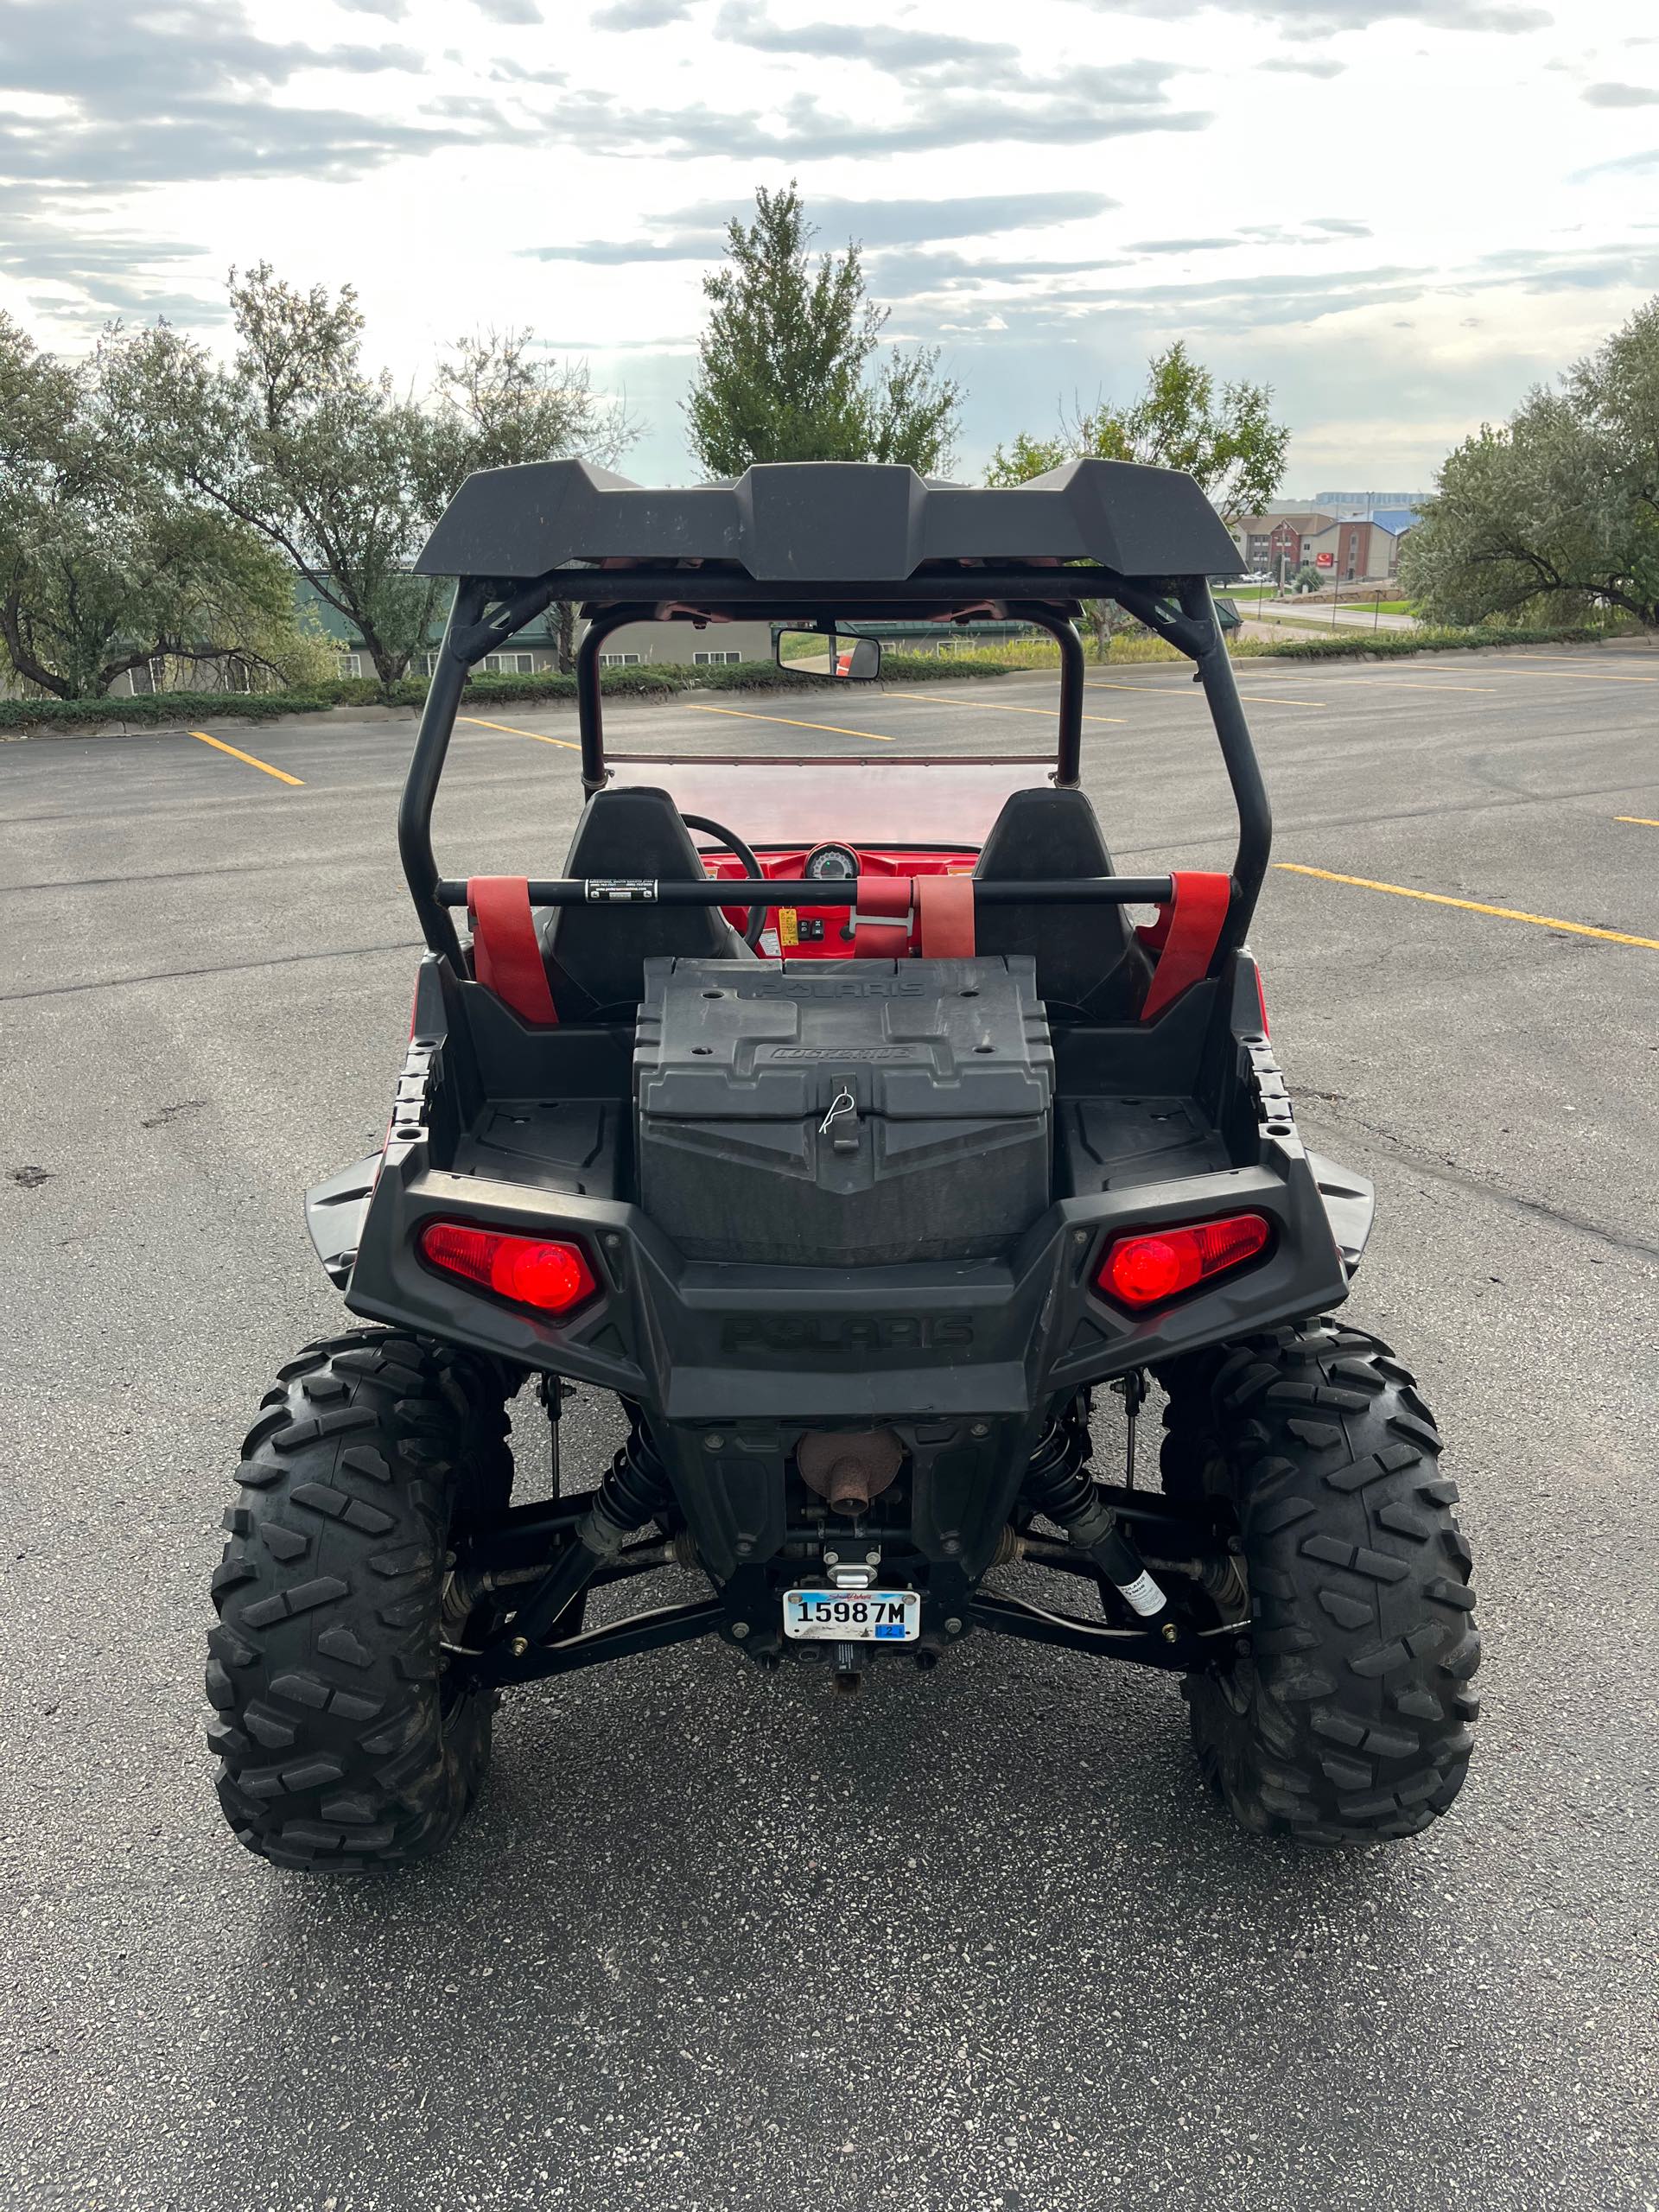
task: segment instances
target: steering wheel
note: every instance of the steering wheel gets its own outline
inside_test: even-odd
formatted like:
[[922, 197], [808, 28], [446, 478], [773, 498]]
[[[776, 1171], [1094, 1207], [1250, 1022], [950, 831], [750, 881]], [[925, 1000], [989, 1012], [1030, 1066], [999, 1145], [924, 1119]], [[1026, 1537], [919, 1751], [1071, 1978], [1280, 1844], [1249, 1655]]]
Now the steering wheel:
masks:
[[[681, 817], [689, 828], [700, 830], [731, 851], [738, 858], [748, 877], [764, 880], [764, 873], [751, 849], [730, 830], [710, 818], [687, 813]], [[749, 910], [742, 936], [750, 950], [757, 950], [766, 924], [768, 909], [765, 905], [756, 905]]]

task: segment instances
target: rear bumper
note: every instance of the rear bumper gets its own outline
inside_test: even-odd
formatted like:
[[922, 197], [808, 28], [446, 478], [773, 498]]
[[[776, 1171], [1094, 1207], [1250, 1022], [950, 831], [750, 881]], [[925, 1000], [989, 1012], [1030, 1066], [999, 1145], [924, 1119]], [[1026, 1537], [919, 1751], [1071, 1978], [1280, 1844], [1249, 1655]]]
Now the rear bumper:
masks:
[[[1027, 1413], [1086, 1385], [1341, 1301], [1349, 1275], [1321, 1181], [1340, 1182], [1344, 1194], [1366, 1187], [1319, 1161], [1318, 1174], [1295, 1142], [1269, 1146], [1260, 1166], [1056, 1202], [1001, 1261], [835, 1268], [761, 1267], [690, 1262], [634, 1205], [540, 1192], [429, 1168], [422, 1145], [388, 1158], [365, 1205], [346, 1300], [353, 1311], [613, 1390], [671, 1423], [732, 1422], [741, 1418], [855, 1423], [902, 1415]], [[576, 1238], [588, 1251], [602, 1295], [565, 1324], [512, 1307], [432, 1272], [416, 1255], [420, 1228], [435, 1217]], [[1261, 1260], [1211, 1287], [1142, 1318], [1122, 1313], [1094, 1294], [1092, 1279], [1106, 1240], [1136, 1226], [1197, 1221], [1249, 1208], [1270, 1218], [1274, 1239]], [[329, 1217], [336, 1254], [352, 1237], [338, 1207]], [[1352, 1250], [1353, 1225], [1344, 1219], [1341, 1242]]]
[[[1349, 1278], [1315, 1173], [1295, 1140], [1268, 1142], [1258, 1166], [1055, 1203], [1002, 1261], [835, 1269], [761, 1268], [688, 1262], [637, 1206], [541, 1192], [431, 1168], [423, 1142], [392, 1145], [366, 1202], [346, 1297], [355, 1313], [613, 1391], [643, 1413], [705, 1569], [751, 1623], [776, 1619], [776, 1584], [792, 1541], [785, 1469], [807, 1427], [896, 1428], [905, 1446], [909, 1491], [904, 1541], [927, 1577], [927, 1623], [963, 1614], [1014, 1511], [1021, 1483], [1049, 1423], [1083, 1387], [1340, 1302]], [[1268, 1217], [1275, 1235], [1259, 1262], [1148, 1317], [1130, 1318], [1096, 1296], [1092, 1281], [1107, 1240], [1135, 1226], [1200, 1220], [1249, 1207]], [[578, 1239], [588, 1255], [601, 1294], [563, 1325], [509, 1306], [431, 1271], [416, 1255], [420, 1229], [435, 1217]], [[329, 1215], [336, 1244], [346, 1235], [339, 1208]]]

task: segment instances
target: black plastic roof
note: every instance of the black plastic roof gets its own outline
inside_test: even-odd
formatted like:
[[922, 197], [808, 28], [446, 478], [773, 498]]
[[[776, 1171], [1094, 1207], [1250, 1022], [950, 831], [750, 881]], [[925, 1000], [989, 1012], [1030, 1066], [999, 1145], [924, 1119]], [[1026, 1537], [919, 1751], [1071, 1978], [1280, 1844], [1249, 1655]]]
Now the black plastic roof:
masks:
[[582, 461], [563, 460], [478, 472], [465, 480], [415, 563], [418, 574], [531, 580], [570, 562], [729, 562], [759, 582], [902, 582], [928, 562], [1088, 561], [1128, 578], [1236, 575], [1240, 563], [1230, 536], [1192, 478], [1180, 472], [1098, 460], [1074, 461], [1014, 488], [980, 489], [926, 481], [905, 465], [806, 462], [755, 465], [736, 481], [680, 489], [648, 489]]

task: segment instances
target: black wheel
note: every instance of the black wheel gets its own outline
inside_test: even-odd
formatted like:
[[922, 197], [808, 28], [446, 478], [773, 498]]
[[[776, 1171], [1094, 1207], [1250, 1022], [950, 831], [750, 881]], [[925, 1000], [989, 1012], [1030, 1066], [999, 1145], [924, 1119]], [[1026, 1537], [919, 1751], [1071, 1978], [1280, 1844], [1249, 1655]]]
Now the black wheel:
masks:
[[1230, 1667], [1185, 1678], [1193, 1742], [1203, 1772], [1246, 1830], [1325, 1845], [1360, 1844], [1417, 1834], [1450, 1806], [1465, 1778], [1478, 1703], [1469, 1685], [1480, 1660], [1468, 1549], [1452, 1511], [1457, 1486], [1439, 1474], [1440, 1436], [1408, 1372], [1376, 1338], [1327, 1320], [1283, 1329], [1186, 1360], [1162, 1378], [1170, 1395], [1163, 1459], [1166, 1489], [1192, 1500], [1202, 1495], [1236, 1526], [1243, 1580], [1236, 1613], [1251, 1624]]
[[448, 1843], [472, 1803], [488, 1761], [493, 1702], [447, 1664], [440, 1643], [463, 1641], [468, 1624], [444, 1618], [449, 1532], [463, 1520], [491, 1518], [505, 1508], [512, 1482], [505, 1410], [508, 1377], [491, 1363], [391, 1330], [365, 1329], [310, 1348], [285, 1368], [245, 1441], [237, 1478], [243, 1497], [225, 1516], [230, 1538], [213, 1587], [220, 1623], [210, 1634], [207, 1693], [215, 1712], [207, 1740], [222, 1762], [217, 1789], [225, 1815], [241, 1842], [278, 1866], [327, 1872], [397, 1866], [434, 1855]]

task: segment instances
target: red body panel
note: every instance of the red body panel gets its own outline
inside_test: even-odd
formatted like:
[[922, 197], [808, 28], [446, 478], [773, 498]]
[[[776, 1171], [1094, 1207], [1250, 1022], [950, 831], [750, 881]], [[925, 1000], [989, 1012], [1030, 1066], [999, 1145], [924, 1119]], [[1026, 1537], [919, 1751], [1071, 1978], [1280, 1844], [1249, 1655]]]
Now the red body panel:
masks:
[[[912, 911], [907, 931], [881, 925], [853, 931], [851, 909], [813, 906], [768, 910], [763, 950], [791, 958], [904, 957], [921, 955], [919, 917]], [[859, 855], [860, 880], [894, 887], [925, 875], [971, 876], [977, 852], [852, 848]], [[818, 842], [841, 840], [822, 840], [784, 849], [757, 850], [756, 857], [766, 875], [785, 879], [802, 877], [807, 856]], [[739, 860], [723, 852], [704, 849], [702, 855], [708, 873], [721, 878], [741, 878], [746, 874]], [[748, 918], [745, 909], [721, 909], [729, 922], [741, 931]], [[861, 911], [868, 916], [891, 903], [880, 895]]]
[[[848, 908], [804, 906], [768, 910], [761, 949], [769, 955], [793, 959], [924, 957], [922, 900], [909, 900], [909, 926], [903, 935], [880, 918], [902, 911], [899, 887], [918, 879], [971, 877], [977, 855], [925, 849], [877, 849], [855, 847], [861, 881], [881, 887], [875, 896], [861, 901], [861, 923], [855, 928]], [[1224, 874], [1179, 871], [1173, 878], [1176, 895], [1138, 935], [1157, 962], [1140, 1019], [1149, 1021], [1208, 972], [1231, 897], [1231, 879]], [[765, 874], [785, 879], [802, 877], [812, 845], [755, 852]], [[734, 855], [706, 849], [701, 854], [709, 873], [721, 879], [741, 879], [746, 873]], [[957, 957], [965, 944], [951, 933], [964, 927], [960, 914], [953, 921], [935, 920], [941, 938], [932, 951]], [[747, 910], [721, 909], [735, 929], [744, 929]], [[964, 924], [971, 938], [971, 914]]]

